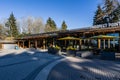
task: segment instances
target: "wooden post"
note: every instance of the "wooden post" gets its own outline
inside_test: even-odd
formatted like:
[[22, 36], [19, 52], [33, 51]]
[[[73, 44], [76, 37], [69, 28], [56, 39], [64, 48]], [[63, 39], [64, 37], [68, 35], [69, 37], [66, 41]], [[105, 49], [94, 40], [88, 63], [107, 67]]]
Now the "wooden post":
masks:
[[113, 39], [113, 48], [115, 48], [115, 39]]
[[76, 46], [77, 41], [75, 39], [75, 42], [73, 43], [76, 47], [77, 45]]
[[82, 43], [81, 39], [80, 38], [80, 47]]
[[37, 45], [37, 40], [35, 40], [35, 48], [39, 47]]
[[110, 48], [110, 39], [108, 39], [108, 48]]
[[105, 49], [105, 39], [103, 39], [103, 49]]
[[53, 37], [53, 43], [52, 41], [53, 45], [54, 46], [55, 46], [54, 39]]
[[86, 41], [86, 40], [85, 38], [84, 41], [84, 45]]
[[19, 40], [19, 47], [21, 47], [21, 42]]
[[90, 47], [89, 43], [90, 45], [90, 40], [88, 39], [87, 38], [88, 48]]
[[43, 39], [43, 49], [47, 48], [45, 46], [45, 39]]
[[98, 49], [102, 48], [101, 47], [101, 41], [102, 40], [98, 39]]
[[79, 48], [81, 51], [81, 48], [82, 42], [80, 38], [79, 44], [80, 43]]
[[4, 44], [0, 43], [0, 49], [3, 49], [3, 45]]
[[2, 50], [4, 48], [4, 44], [2, 44]]
[[30, 39], [28, 42], [28, 46], [30, 49], [31, 42], [30, 44]]
[[19, 40], [17, 43], [18, 47], [20, 46]]
[[24, 41], [22, 41], [23, 43], [23, 48], [25, 48], [24, 45]]

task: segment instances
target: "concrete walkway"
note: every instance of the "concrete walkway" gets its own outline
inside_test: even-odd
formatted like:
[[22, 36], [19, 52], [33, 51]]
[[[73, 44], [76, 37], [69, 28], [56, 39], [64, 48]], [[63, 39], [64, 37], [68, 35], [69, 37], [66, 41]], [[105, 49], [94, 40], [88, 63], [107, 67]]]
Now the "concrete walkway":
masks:
[[73, 57], [66, 57], [48, 54], [47, 52], [42, 52], [38, 50], [24, 50], [20, 49], [22, 50], [14, 50], [8, 51], [10, 50], [4, 50], [0, 52], [0, 80], [120, 80], [120, 63], [118, 60], [117, 62], [113, 61], [106, 61], [94, 59], [85, 59]]
[[35, 78], [42, 69], [46, 66], [54, 61], [55, 61], [62, 58], [62, 57], [57, 56], [53, 55], [51, 55], [45, 52], [41, 52], [36, 50], [10, 50], [12, 51], [7, 50], [3, 50], [2, 52], [1, 50], [0, 56], [1, 54], [0, 59], [0, 80], [34, 80]]

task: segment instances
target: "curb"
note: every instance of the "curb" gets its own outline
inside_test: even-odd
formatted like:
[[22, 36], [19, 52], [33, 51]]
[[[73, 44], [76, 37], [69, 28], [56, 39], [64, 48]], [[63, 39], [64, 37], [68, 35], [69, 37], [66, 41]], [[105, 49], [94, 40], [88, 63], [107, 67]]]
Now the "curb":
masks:
[[47, 78], [50, 72], [54, 66], [62, 61], [63, 61], [67, 58], [63, 58], [61, 59], [56, 61], [48, 65], [40, 71], [34, 80], [47, 80]]

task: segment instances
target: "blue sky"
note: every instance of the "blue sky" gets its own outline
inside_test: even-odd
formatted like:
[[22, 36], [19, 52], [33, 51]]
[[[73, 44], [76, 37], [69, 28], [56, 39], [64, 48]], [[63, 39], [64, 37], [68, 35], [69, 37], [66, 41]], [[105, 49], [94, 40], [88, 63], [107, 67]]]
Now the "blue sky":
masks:
[[72, 29], [86, 27], [92, 26], [92, 22], [94, 14], [97, 8], [97, 5], [102, 3], [102, 0], [0, 0], [0, 19], [7, 18], [8, 18], [11, 13], [12, 12], [13, 12], [15, 17], [18, 19], [22, 18], [23, 17], [31, 16], [36, 17], [41, 17], [43, 19], [44, 23], [45, 23], [49, 16], [50, 17], [56, 22], [56, 23], [58, 27], [60, 27], [63, 20], [65, 20], [67, 25], [68, 25], [68, 29]]

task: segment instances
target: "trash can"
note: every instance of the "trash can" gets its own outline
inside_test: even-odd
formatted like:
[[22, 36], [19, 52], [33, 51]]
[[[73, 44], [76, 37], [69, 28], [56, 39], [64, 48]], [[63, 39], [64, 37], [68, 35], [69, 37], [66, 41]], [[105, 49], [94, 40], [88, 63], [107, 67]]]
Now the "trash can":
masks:
[[15, 49], [18, 50], [18, 46], [15, 46]]

